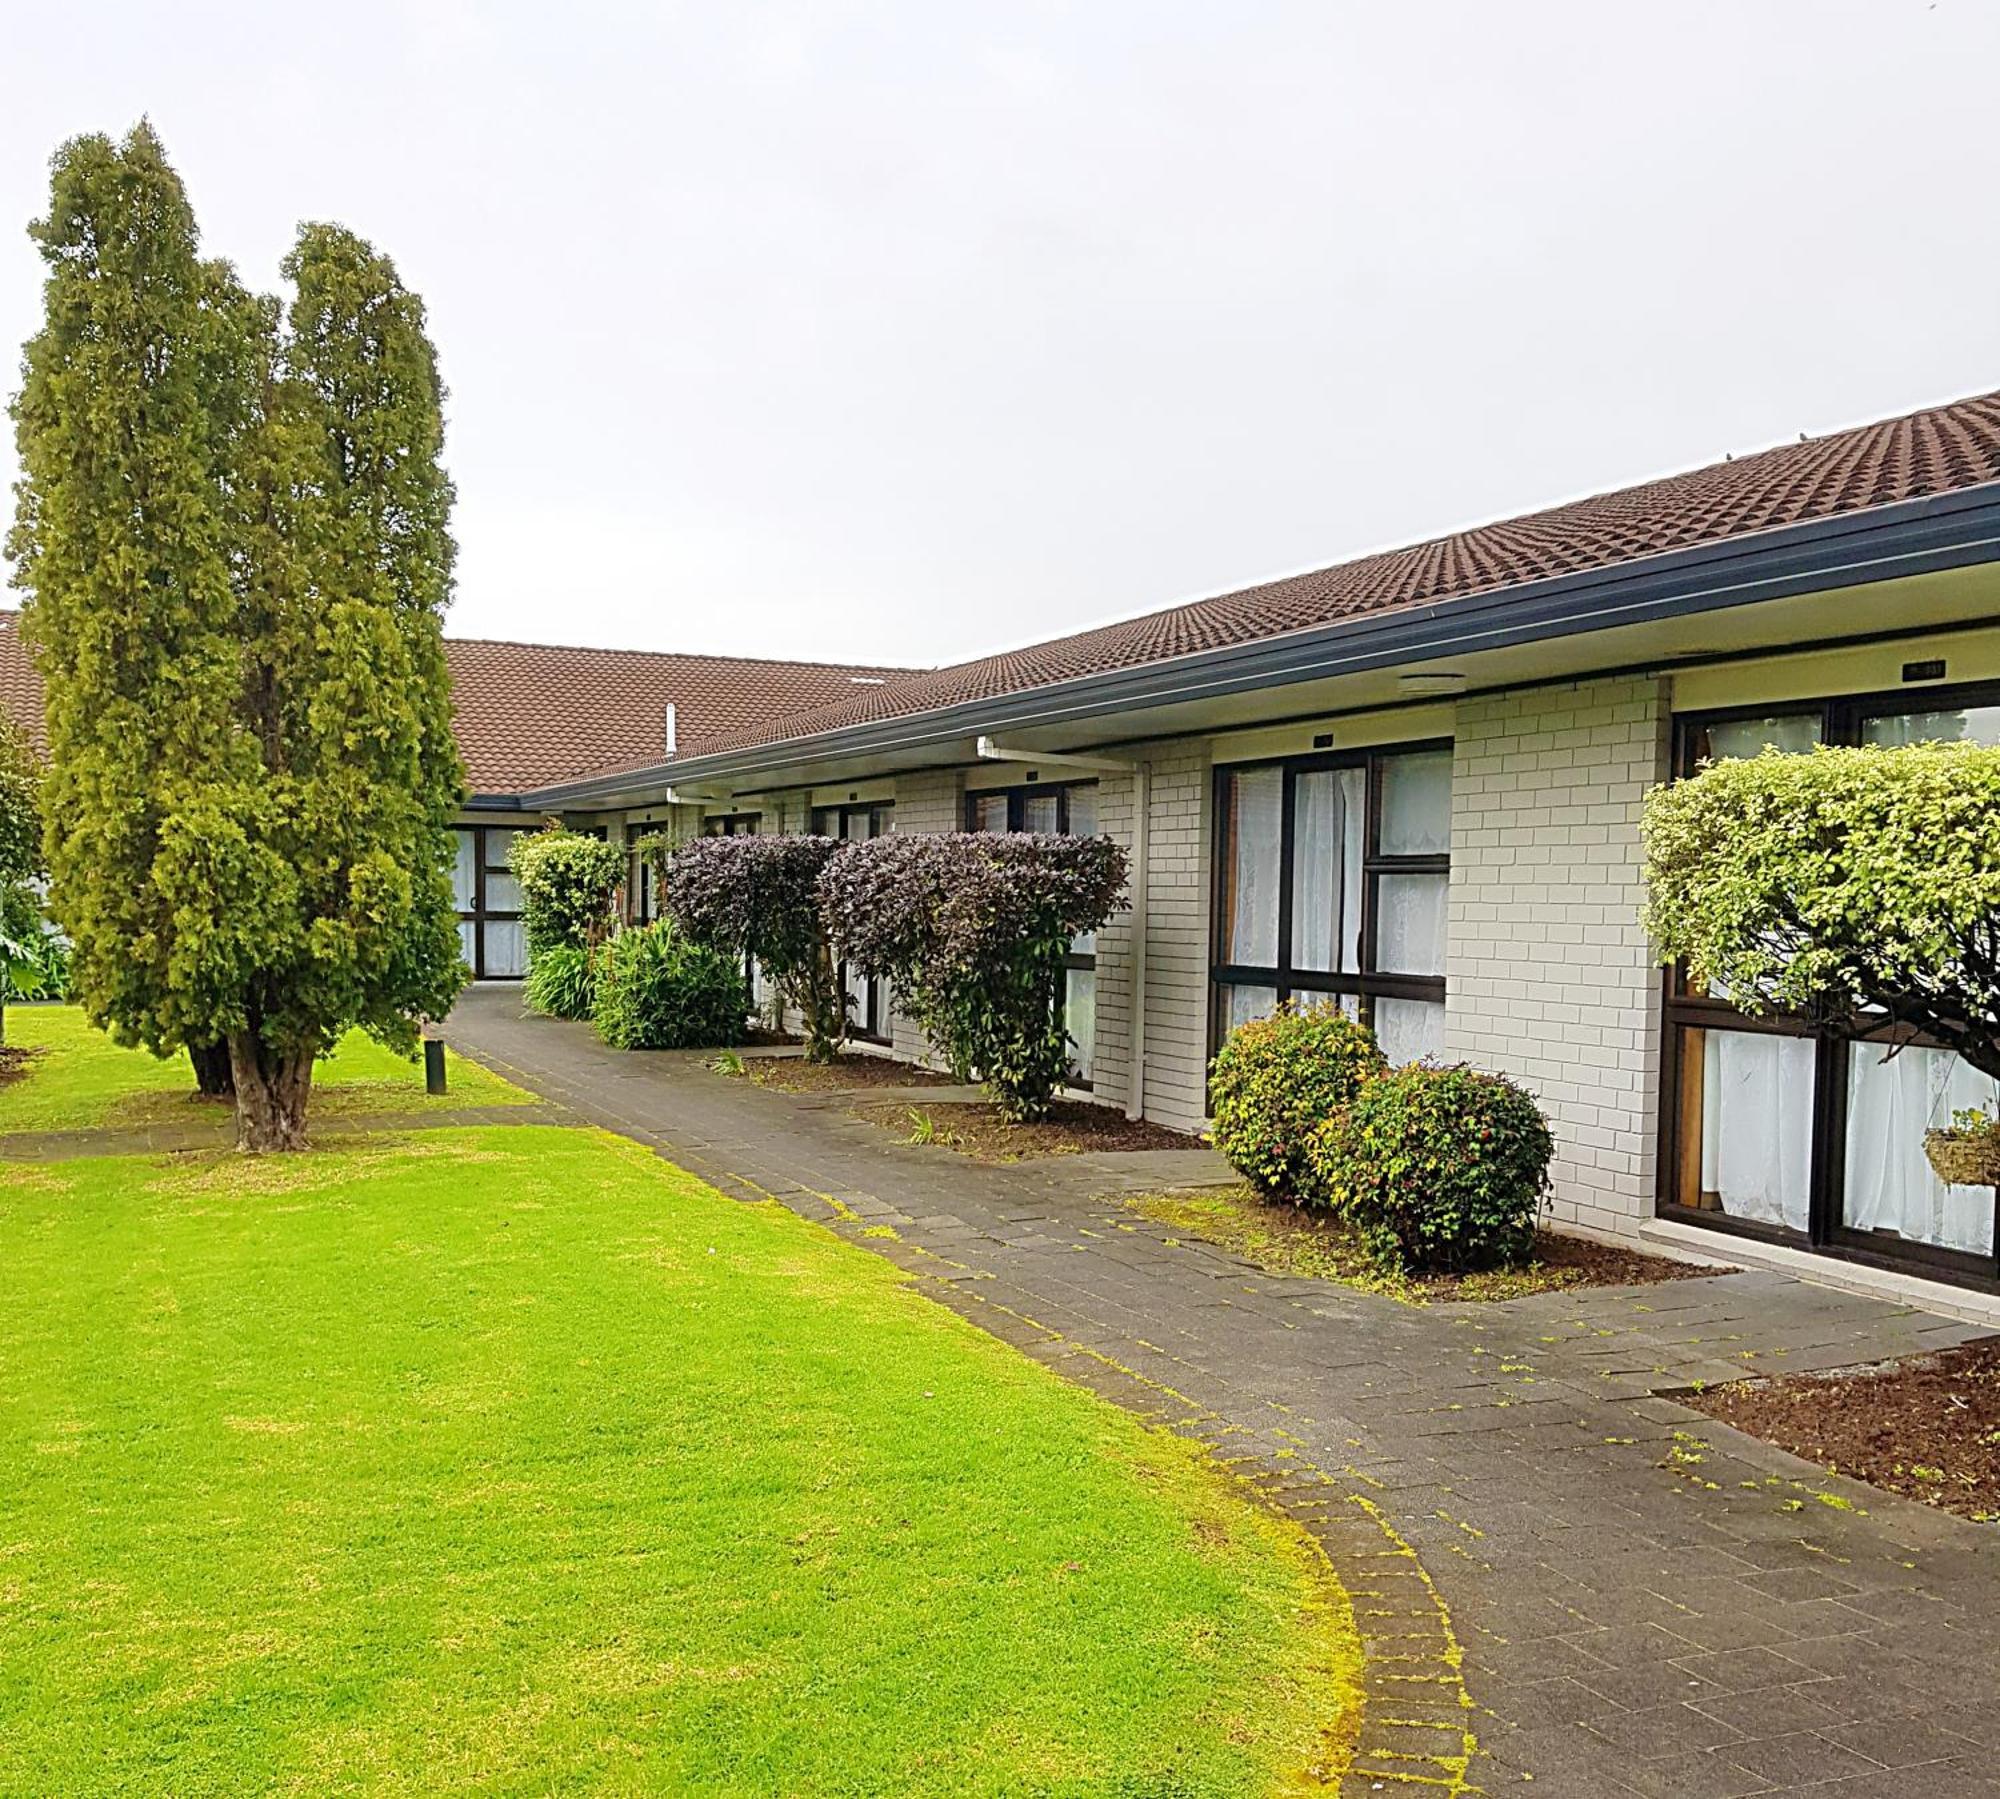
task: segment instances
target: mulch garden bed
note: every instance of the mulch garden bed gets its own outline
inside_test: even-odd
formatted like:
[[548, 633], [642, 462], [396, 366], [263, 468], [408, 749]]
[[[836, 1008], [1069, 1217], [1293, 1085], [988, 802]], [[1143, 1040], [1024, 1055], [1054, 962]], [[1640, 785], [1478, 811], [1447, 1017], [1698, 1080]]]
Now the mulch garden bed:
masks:
[[857, 1107], [855, 1115], [897, 1133], [905, 1142], [946, 1147], [981, 1161], [1010, 1162], [1030, 1157], [1081, 1153], [1200, 1148], [1200, 1138], [1151, 1123], [1127, 1119], [1118, 1108], [1078, 1101], [1057, 1101], [1045, 1119], [1034, 1123], [1010, 1123], [986, 1102], [935, 1102], [922, 1107], [887, 1102]]
[[2000, 1522], [2000, 1338], [1989, 1338], [1941, 1352], [1870, 1367], [1731, 1383], [1680, 1396], [1692, 1408], [1834, 1472], [1981, 1522]]
[[1237, 1254], [1269, 1273], [1327, 1280], [1384, 1294], [1411, 1303], [1505, 1300], [1550, 1290], [1648, 1284], [1707, 1276], [1722, 1271], [1550, 1232], [1539, 1233], [1533, 1257], [1521, 1267], [1468, 1274], [1407, 1275], [1383, 1272], [1366, 1253], [1351, 1229], [1339, 1221], [1264, 1197], [1248, 1187], [1138, 1196], [1126, 1203], [1147, 1217]]
[[45, 1052], [39, 1048], [24, 1048], [9, 1046], [0, 1046], [0, 1086], [8, 1085], [25, 1077], [36, 1062]]
[[901, 1088], [953, 1084], [949, 1075], [879, 1056], [849, 1053], [840, 1055], [831, 1063], [816, 1064], [792, 1057], [743, 1057], [745, 1071], [754, 1085], [792, 1092], [822, 1092], [884, 1087]]

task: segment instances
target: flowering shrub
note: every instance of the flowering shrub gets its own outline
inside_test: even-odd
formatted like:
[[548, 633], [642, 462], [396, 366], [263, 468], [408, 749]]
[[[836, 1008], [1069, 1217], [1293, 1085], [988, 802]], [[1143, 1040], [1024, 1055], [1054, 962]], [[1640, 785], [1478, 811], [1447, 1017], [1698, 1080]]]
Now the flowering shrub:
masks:
[[1892, 748], [1844, 747], [1720, 763], [1649, 795], [1643, 812], [1649, 927], [1663, 960], [1685, 960], [1691, 978], [1751, 1013], [1778, 1006], [1835, 1024], [1868, 1007], [1931, 1035], [1984, 1074], [2000, 1075], [2000, 749], [1957, 743]]
[[718, 950], [691, 941], [668, 920], [624, 931], [594, 952], [594, 1018], [599, 1033], [610, 1046], [621, 1049], [663, 1049], [729, 1045], [742, 1039], [750, 1000], [739, 963]]
[[581, 833], [554, 828], [515, 836], [509, 851], [509, 867], [521, 889], [524, 932], [531, 963], [546, 951], [563, 946], [587, 950], [609, 934], [613, 924], [612, 899], [625, 874], [625, 853], [617, 846]]
[[1069, 945], [1078, 934], [1100, 928], [1123, 901], [1126, 853], [1108, 838], [1043, 834], [899, 834], [843, 845], [821, 874], [819, 889], [831, 935], [842, 955], [863, 972], [893, 980], [903, 1009], [922, 1027], [936, 1051], [961, 1077], [977, 1071], [1004, 1117], [1039, 1118], [1070, 1071], [1069, 1041], [1060, 1015]]
[[1368, 1250], [1384, 1267], [1414, 1271], [1459, 1271], [1518, 1263], [1532, 1249], [1536, 1218], [1546, 1191], [1554, 1141], [1533, 1096], [1504, 1077], [1416, 1062], [1364, 1082], [1348, 1105], [1321, 1125], [1309, 1141], [1314, 1183], [1335, 1210], [1353, 1222]]
[[1245, 1024], [1232, 1032], [1212, 1064], [1210, 1094], [1214, 1146], [1260, 1190], [1310, 1204], [1325, 1203], [1316, 1185], [1310, 1151], [1314, 1132], [1353, 1100], [1363, 1083], [1385, 1070], [1386, 1061], [1369, 1029], [1327, 1004], [1295, 1010], [1286, 1005], [1271, 1017]]
[[846, 1033], [846, 995], [828, 935], [818, 886], [822, 872], [841, 844], [824, 836], [695, 837], [678, 846], [659, 866], [664, 907], [692, 939], [738, 956], [748, 953], [804, 1022], [808, 1061], [831, 1061]]

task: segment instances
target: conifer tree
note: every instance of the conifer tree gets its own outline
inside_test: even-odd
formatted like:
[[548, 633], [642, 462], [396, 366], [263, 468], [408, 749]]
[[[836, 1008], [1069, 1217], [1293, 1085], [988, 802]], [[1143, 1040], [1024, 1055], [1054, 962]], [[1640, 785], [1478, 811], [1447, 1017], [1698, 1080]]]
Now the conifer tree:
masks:
[[52, 909], [74, 942], [73, 987], [89, 1014], [121, 1040], [162, 1052], [227, 1044], [242, 1147], [301, 1146], [314, 1058], [354, 1024], [408, 1050], [420, 1017], [445, 1012], [463, 978], [450, 890], [451, 818], [462, 792], [440, 628], [451, 580], [450, 484], [441, 467], [442, 392], [421, 306], [386, 259], [338, 226], [305, 226], [283, 269], [295, 292], [288, 314], [200, 255], [193, 214], [157, 138], [143, 123], [121, 144], [81, 137], [56, 155], [49, 215], [30, 228], [48, 267], [44, 329], [27, 346], [24, 387], [13, 408], [24, 472], [11, 548], [48, 700], [50, 774], [45, 817]]

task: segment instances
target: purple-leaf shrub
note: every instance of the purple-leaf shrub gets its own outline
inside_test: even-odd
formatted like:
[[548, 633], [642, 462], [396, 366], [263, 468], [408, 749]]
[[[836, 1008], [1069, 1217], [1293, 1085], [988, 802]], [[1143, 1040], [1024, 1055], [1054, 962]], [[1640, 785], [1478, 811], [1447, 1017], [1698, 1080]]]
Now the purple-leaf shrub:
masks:
[[846, 1034], [845, 997], [818, 893], [821, 874], [840, 845], [836, 839], [819, 836], [696, 837], [680, 845], [660, 866], [664, 908], [691, 939], [734, 954], [750, 954], [805, 1023], [807, 1060], [832, 1060]]
[[1070, 1071], [1069, 1041], [1061, 1013], [1066, 958], [1073, 938], [1101, 927], [1123, 902], [1126, 852], [1108, 838], [1034, 834], [910, 833], [844, 845], [829, 861], [818, 884], [830, 934], [841, 956], [868, 974], [889, 977], [906, 1012], [921, 1026], [939, 1054], [962, 1076], [977, 1071], [1003, 1115], [1018, 1119], [1039, 1118]]

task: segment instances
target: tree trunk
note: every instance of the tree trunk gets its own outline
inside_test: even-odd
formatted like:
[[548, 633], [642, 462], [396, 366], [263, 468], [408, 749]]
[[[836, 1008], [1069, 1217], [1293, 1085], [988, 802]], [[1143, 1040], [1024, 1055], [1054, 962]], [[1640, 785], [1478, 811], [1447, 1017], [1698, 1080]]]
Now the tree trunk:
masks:
[[205, 1045], [189, 1045], [188, 1054], [193, 1067], [198, 1093], [205, 1098], [227, 1098], [232, 1096], [234, 1088], [230, 1046], [226, 1040], [218, 1039]]
[[277, 1055], [250, 1034], [234, 1034], [227, 1040], [234, 1086], [237, 1148], [252, 1153], [299, 1150], [306, 1147], [305, 1118], [313, 1066], [313, 1056], [293, 1057]]
[[829, 946], [822, 937], [814, 949], [812, 965], [800, 983], [797, 999], [805, 1028], [806, 1040], [803, 1059], [817, 1064], [834, 1062], [846, 1037], [846, 992]]

